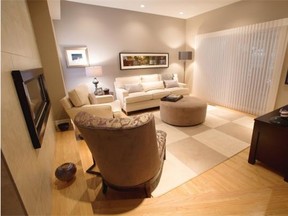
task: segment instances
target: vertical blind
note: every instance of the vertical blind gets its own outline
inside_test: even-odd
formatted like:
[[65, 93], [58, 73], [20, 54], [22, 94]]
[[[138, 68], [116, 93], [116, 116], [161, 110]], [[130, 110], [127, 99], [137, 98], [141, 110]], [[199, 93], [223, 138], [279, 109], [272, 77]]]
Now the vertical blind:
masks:
[[192, 93], [196, 96], [205, 99], [209, 102], [256, 115], [261, 115], [273, 109], [275, 104], [281, 72], [286, 50], [288, 37], [288, 18], [274, 21], [257, 24], [206, 34], [196, 36], [195, 56], [193, 80]]

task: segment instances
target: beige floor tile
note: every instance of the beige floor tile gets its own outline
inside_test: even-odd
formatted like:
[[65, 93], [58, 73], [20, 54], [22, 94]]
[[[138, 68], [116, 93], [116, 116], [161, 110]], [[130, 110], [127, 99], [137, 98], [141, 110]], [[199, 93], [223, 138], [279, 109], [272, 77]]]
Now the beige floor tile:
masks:
[[211, 129], [211, 128], [203, 124], [198, 125], [186, 127], [174, 127], [181, 131], [190, 136], [197, 135], [195, 134], [201, 133], [210, 129]]
[[221, 154], [207, 146], [190, 137], [190, 138], [185, 139], [174, 143], [167, 146], [167, 150], [171, 153], [183, 163], [196, 173], [199, 174], [211, 168], [227, 159], [227, 157]]
[[189, 137], [188, 135], [172, 126], [169, 125], [165, 123], [160, 124], [156, 125], [156, 129], [159, 130], [165, 131], [167, 134], [166, 145], [168, 145], [175, 142]]
[[254, 123], [254, 117], [246, 116], [243, 117], [235, 120], [232, 122], [248, 128], [253, 129]]
[[246, 115], [240, 112], [217, 106], [217, 107], [213, 108], [215, 109], [209, 110], [209, 114], [212, 114], [218, 117], [231, 121], [238, 119]]
[[174, 186], [176, 185], [180, 185], [184, 183], [194, 177], [198, 175], [194, 172], [188, 167], [167, 151], [166, 154], [166, 159], [164, 162], [162, 174], [159, 183], [157, 187], [152, 193], [152, 197], [157, 197], [170, 190], [176, 187]]
[[224, 125], [220, 126], [216, 128], [217, 130], [227, 134], [236, 138], [242, 141], [247, 143], [251, 143], [252, 133], [252, 129], [249, 128], [232, 122]]
[[207, 113], [205, 121], [203, 124], [211, 128], [214, 128], [225, 124], [229, 122], [228, 120], [221, 118], [209, 113]]
[[206, 145], [218, 152], [228, 157], [230, 157], [249, 146], [249, 144], [233, 137], [221, 132], [214, 129], [210, 130], [193, 136], [193, 138]]

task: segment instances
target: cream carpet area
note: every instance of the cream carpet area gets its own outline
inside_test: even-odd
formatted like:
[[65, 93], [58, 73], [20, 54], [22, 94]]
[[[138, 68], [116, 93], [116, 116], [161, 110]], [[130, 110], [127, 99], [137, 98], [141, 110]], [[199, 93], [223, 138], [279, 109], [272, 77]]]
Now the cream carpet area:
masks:
[[207, 115], [204, 123], [196, 126], [186, 127], [178, 127], [172, 126], [161, 121], [160, 116], [160, 111], [153, 112], [155, 117], [156, 129], [162, 130], [167, 133], [167, 138], [166, 145], [167, 149], [166, 156], [161, 177], [158, 185], [152, 193], [152, 197], [158, 197], [164, 194], [206, 171], [223, 162], [243, 150], [250, 146], [254, 121], [254, 117], [243, 113], [217, 106], [211, 106], [209, 105], [207, 109]]

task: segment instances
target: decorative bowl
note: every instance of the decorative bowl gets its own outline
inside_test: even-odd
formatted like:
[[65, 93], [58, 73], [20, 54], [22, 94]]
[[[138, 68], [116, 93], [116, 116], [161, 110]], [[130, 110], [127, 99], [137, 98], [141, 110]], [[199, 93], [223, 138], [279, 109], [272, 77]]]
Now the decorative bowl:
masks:
[[65, 163], [58, 167], [55, 171], [55, 175], [60, 181], [64, 181], [66, 182], [71, 181], [74, 177], [76, 173], [77, 169], [75, 164], [70, 162], [69, 163]]
[[60, 123], [58, 126], [59, 130], [62, 131], [67, 131], [69, 128], [69, 123], [65, 123], [67, 122], [63, 123]]

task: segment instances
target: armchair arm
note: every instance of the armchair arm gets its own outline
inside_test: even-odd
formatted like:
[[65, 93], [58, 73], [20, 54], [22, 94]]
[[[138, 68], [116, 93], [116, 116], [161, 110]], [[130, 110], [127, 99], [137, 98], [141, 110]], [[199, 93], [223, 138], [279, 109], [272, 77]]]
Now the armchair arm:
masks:
[[89, 94], [89, 99], [91, 104], [97, 104], [110, 103], [114, 101], [114, 97], [111, 95], [106, 95], [96, 96], [92, 93]]
[[77, 114], [78, 113], [82, 111], [86, 112], [99, 117], [108, 118], [113, 118], [113, 114], [111, 105], [105, 104], [106, 105], [100, 104], [95, 104], [91, 105], [87, 105], [80, 107], [74, 107], [66, 111], [71, 119], [74, 120], [74, 119]]

